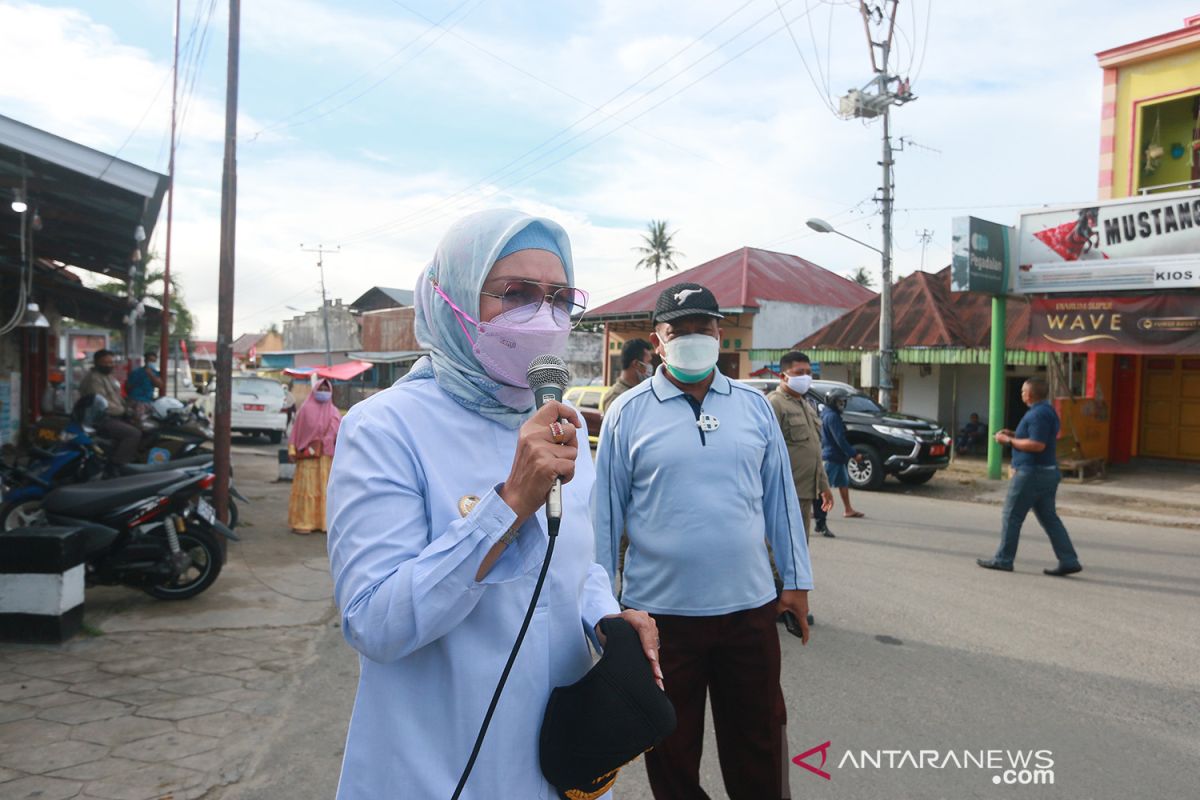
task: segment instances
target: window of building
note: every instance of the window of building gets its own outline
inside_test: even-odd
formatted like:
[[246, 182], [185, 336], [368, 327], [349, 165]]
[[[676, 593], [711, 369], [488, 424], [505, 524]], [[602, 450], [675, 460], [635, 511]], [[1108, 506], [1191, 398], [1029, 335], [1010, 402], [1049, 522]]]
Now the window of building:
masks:
[[1141, 194], [1165, 191], [1177, 191], [1200, 187], [1200, 92], [1144, 105], [1140, 108], [1139, 144], [1135, 151], [1136, 162], [1135, 185]]

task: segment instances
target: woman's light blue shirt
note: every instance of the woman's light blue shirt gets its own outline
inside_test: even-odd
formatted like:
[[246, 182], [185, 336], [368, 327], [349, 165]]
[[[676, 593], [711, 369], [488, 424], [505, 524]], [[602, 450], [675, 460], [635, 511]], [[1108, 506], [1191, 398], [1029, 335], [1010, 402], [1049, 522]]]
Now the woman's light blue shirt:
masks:
[[[360, 681], [348, 734], [337, 798], [341, 800], [382, 800], [386, 798], [451, 798], [532, 595], [548, 541], [543, 510], [530, 520], [481, 582], [474, 579], [482, 559], [515, 520], [515, 514], [494, 491], [509, 472], [519, 432], [461, 407], [431, 379], [401, 383], [353, 407], [342, 423], [328, 489], [329, 554], [344, 637], [360, 654]], [[555, 798], [538, 765], [538, 733], [550, 690], [582, 678], [593, 662], [587, 640], [600, 617], [619, 611], [604, 570], [596, 564], [587, 502], [595, 474], [583, 429], [575, 476], [564, 488], [563, 521], [542, 595], [463, 798]], [[460, 516], [459, 501], [469, 494], [481, 499], [466, 517]]]

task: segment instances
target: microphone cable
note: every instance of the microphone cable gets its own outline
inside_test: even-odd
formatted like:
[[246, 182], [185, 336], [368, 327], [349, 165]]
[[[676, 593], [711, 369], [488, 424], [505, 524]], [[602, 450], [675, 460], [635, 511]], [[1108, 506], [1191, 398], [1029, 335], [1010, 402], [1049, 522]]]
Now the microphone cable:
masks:
[[548, 547], [534, 591], [523, 621], [480, 728], [472, 751], [452, 796], [452, 800], [459, 800], [481, 749], [486, 733], [531, 621], [547, 575], [561, 521], [549, 516], [547, 520], [548, 534]]

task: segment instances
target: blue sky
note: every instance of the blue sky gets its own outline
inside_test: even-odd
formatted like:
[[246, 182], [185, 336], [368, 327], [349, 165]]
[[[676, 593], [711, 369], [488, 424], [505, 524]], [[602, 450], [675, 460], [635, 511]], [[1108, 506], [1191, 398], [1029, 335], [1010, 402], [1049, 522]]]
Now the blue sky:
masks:
[[[871, 77], [861, 18], [843, 1], [778, 0], [537, 2], [491, 0], [247, 0], [242, 8], [236, 333], [264, 327], [318, 302], [316, 265], [299, 245], [343, 245], [326, 263], [330, 295], [350, 301], [374, 284], [410, 288], [443, 231], [459, 215], [493, 205], [515, 206], [561, 220], [573, 238], [579, 284], [593, 292], [594, 306], [650, 282], [632, 251], [647, 220], [667, 218], [689, 267], [746, 244], [795, 253], [843, 274], [862, 264], [878, 273], [877, 256], [839, 237], [811, 234], [803, 224], [811, 215], [828, 218], [849, 234], [878, 245], [879, 125], [837, 119], [825, 104]], [[933, 231], [923, 259], [928, 270], [948, 262], [951, 217], [971, 213], [1011, 224], [1022, 207], [1095, 198], [1101, 75], [1094, 52], [1178, 27], [1200, 7], [1186, 0], [1071, 2], [1007, 0], [991, 4], [901, 0], [897, 64], [920, 98], [895, 112], [893, 134], [913, 142], [897, 158], [896, 270], [903, 275], [921, 266], [920, 230]], [[169, 0], [28, 3], [0, 1], [0, 107], [6, 115], [165, 172], [172, 14]], [[203, 333], [214, 334], [227, 0], [183, 0], [182, 37], [207, 28], [202, 65], [194, 74], [179, 150], [174, 262]], [[161, 222], [151, 245], [162, 251], [165, 231]]]

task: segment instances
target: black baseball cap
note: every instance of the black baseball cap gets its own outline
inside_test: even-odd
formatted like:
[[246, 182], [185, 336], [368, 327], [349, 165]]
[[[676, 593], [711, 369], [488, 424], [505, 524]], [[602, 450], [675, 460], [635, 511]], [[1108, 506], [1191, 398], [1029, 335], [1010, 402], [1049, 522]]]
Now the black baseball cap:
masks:
[[707, 316], [722, 320], [725, 316], [720, 313], [716, 298], [710, 290], [698, 283], [680, 283], [667, 288], [659, 295], [652, 321], [655, 324], [689, 316]]
[[656, 745], [673, 732], [676, 724], [675, 710], [667, 696], [657, 685], [638, 634], [626, 620], [616, 617], [602, 620], [600, 624], [606, 638], [604, 652], [598, 662], [577, 683], [553, 689], [544, 715], [539, 744], [541, 769], [548, 782], [556, 788], [564, 800], [599, 797], [609, 790], [615, 781], [620, 768]]

